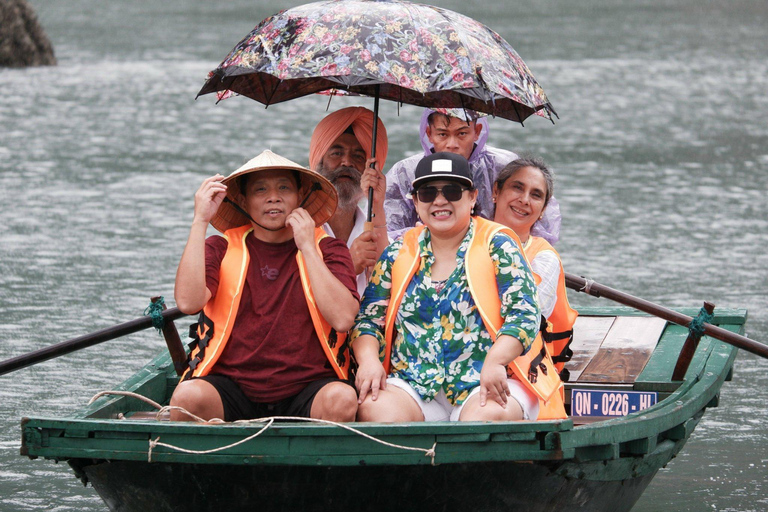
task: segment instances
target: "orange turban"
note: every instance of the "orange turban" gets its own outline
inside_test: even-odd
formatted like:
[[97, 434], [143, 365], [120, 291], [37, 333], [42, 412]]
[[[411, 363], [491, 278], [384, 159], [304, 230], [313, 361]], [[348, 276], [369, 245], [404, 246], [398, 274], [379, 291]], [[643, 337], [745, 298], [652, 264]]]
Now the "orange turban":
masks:
[[[318, 165], [335, 140], [339, 137], [351, 126], [355, 136], [365, 151], [368, 159], [371, 155], [373, 126], [373, 111], [363, 107], [348, 107], [335, 112], [327, 116], [318, 123], [311, 137], [309, 155], [309, 166], [312, 170], [316, 170]], [[380, 172], [384, 167], [388, 149], [387, 132], [380, 118], [378, 124], [376, 146], [376, 167]]]

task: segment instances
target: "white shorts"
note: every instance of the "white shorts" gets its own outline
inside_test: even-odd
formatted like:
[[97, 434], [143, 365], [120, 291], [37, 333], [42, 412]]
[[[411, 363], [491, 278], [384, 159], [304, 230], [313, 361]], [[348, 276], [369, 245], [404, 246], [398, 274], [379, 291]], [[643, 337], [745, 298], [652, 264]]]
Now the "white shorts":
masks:
[[[451, 405], [442, 389], [432, 401], [428, 402], [424, 401], [413, 387], [401, 378], [389, 376], [387, 380], [387, 385], [393, 385], [407, 392], [411, 398], [415, 400], [420, 407], [424, 416], [424, 421], [458, 421], [466, 400], [461, 405], [455, 406]], [[538, 399], [521, 383], [516, 379], [507, 379], [511, 395], [521, 406], [525, 420], [536, 420], [539, 412], [539, 406]], [[480, 392], [480, 387], [478, 384], [470, 393], [467, 399]]]

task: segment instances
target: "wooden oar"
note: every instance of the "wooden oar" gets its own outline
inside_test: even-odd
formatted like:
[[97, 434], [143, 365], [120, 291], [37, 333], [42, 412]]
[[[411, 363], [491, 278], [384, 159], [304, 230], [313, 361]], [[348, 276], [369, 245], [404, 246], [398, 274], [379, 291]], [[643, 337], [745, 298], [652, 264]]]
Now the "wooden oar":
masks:
[[[678, 325], [688, 328], [693, 318], [664, 307], [600, 284], [585, 278], [566, 273], [565, 278], [567, 288], [586, 293], [595, 297], [603, 297], [661, 318]], [[704, 334], [762, 357], [768, 358], [768, 346], [727, 330], [704, 322]]]
[[[93, 333], [82, 336], [0, 362], [0, 375], [1, 375], [85, 348], [129, 334], [153, 327], [153, 320], [149, 315], [140, 318], [110, 327]], [[171, 322], [186, 315], [177, 308], [163, 310], [162, 315], [166, 323]]]

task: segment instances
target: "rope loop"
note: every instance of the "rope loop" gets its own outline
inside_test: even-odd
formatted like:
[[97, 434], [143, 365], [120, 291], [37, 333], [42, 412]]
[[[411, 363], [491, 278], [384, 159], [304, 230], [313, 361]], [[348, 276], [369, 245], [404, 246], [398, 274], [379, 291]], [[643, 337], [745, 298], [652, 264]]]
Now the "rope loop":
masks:
[[693, 334], [700, 338], [705, 332], [705, 323], [712, 323], [713, 317], [714, 319], [714, 314], [709, 314], [703, 306], [699, 312], [697, 317], [694, 318], [690, 323], [688, 327], [689, 331]]
[[594, 283], [595, 285], [595, 281], [587, 278], [585, 278], [585, 282], [584, 286], [578, 291], [591, 295], [591, 288]]
[[153, 327], [157, 329], [158, 333], [161, 333], [165, 323], [162, 314], [165, 304], [164, 297], [160, 296], [155, 302], [151, 302], [148, 306], [144, 311], [144, 315], [147, 316], [147, 315], [151, 316]]
[[[207, 450], [192, 450], [161, 442], [159, 436], [154, 439], [149, 439], [148, 452], [148, 462], [152, 462], [153, 450], [157, 447], [163, 447], [184, 453], [197, 455], [215, 453], [240, 445], [257, 437], [269, 429], [277, 421], [286, 421], [307, 422], [317, 424], [334, 426], [348, 431], [382, 445], [403, 450], [421, 452], [431, 460], [431, 465], [436, 465], [435, 459], [436, 455], [437, 441], [428, 449], [396, 444], [385, 441], [346, 424], [326, 420], [302, 417], [284, 416], [273, 416], [248, 420], [237, 420], [231, 424], [250, 425], [261, 427], [258, 431], [249, 436], [227, 445]], [[158, 411], [155, 419], [160, 420], [161, 415], [172, 410], [179, 411], [187, 415], [200, 424], [221, 424], [226, 422], [220, 419], [205, 420], [178, 406], [162, 406], [149, 398], [133, 392], [116, 390], [99, 392], [91, 399], [89, 405], [102, 396], [111, 395], [125, 396], [140, 400], [152, 406]]]

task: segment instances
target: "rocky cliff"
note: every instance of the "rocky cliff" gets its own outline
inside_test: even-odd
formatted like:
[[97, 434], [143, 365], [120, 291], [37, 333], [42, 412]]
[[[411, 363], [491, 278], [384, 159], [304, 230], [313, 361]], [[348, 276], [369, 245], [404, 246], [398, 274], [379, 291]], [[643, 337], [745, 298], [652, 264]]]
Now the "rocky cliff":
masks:
[[20, 67], [50, 65], [55, 65], [56, 61], [51, 43], [47, 36], [39, 24], [35, 12], [26, 0], [0, 0], [0, 67]]

